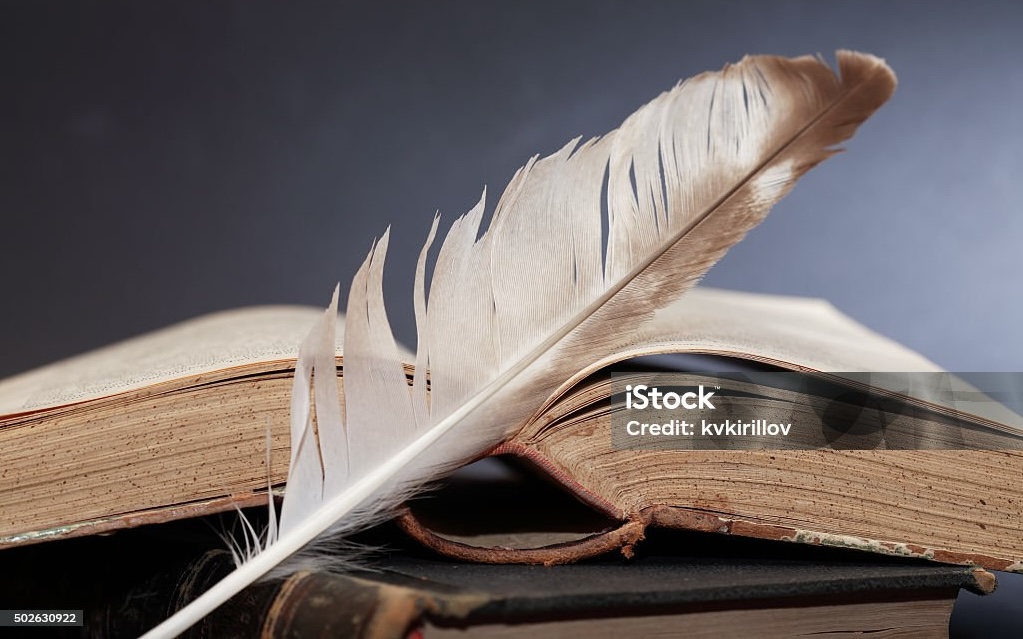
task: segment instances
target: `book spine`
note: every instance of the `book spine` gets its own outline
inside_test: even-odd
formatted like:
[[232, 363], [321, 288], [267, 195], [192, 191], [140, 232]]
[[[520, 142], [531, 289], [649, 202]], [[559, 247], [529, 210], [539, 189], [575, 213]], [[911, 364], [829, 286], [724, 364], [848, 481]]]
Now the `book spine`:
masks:
[[[298, 572], [284, 579], [259, 583], [241, 592], [182, 636], [195, 639], [232, 639], [302, 637], [350, 637], [354, 639], [405, 639], [419, 619], [424, 608], [422, 600], [413, 590], [369, 582], [345, 576], [320, 573]], [[223, 551], [209, 551], [180, 570], [163, 572], [131, 588], [104, 607], [86, 612], [85, 629], [88, 637], [107, 638], [137, 636], [157, 624], [201, 594], [234, 568], [230, 555]]]

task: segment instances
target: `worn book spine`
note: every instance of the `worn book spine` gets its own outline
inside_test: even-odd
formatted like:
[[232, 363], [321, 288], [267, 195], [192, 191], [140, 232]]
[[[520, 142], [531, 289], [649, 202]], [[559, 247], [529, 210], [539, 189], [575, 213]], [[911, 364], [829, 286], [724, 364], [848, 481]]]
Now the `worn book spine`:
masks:
[[[298, 572], [285, 579], [256, 584], [234, 597], [226, 604], [187, 631], [184, 637], [211, 639], [248, 639], [254, 637], [349, 637], [355, 639], [398, 639], [404, 637], [426, 610], [438, 603], [410, 589], [325, 573]], [[180, 571], [169, 570], [153, 577], [128, 591], [119, 602], [110, 602], [109, 606], [86, 611], [85, 624], [89, 636], [103, 639], [139, 635], [195, 598], [235, 568], [230, 556], [226, 551], [208, 551]]]
[[[934, 627], [945, 627], [954, 597], [961, 587], [985, 593], [996, 585], [991, 573], [959, 567], [889, 561], [851, 562], [848, 557], [803, 552], [788, 558], [751, 549], [702, 546], [700, 556], [647, 554], [631, 562], [608, 561], [561, 567], [498, 566], [441, 561], [402, 551], [376, 557], [372, 564], [377, 570], [350, 573], [298, 572], [282, 580], [258, 583], [245, 589], [181, 636], [194, 638], [349, 637], [360, 639], [403, 639], [468, 629], [482, 637], [495, 627], [505, 626], [527, 637], [562, 636], [566, 628], [582, 628], [585, 637], [613, 622], [626, 629], [641, 623], [658, 625], [672, 619], [719, 621], [736, 610], [735, 624], [751, 615], [798, 609], [800, 624], [812, 616], [827, 618], [830, 612], [872, 610], [897, 616], [900, 605]], [[84, 626], [68, 629], [62, 636], [108, 638], [137, 636], [157, 621], [177, 611], [234, 568], [230, 553], [216, 548], [202, 526], [169, 525], [7, 551], [4, 568], [25, 578], [0, 581], [0, 600], [6, 607], [83, 609]], [[677, 551], [678, 532], [673, 536], [652, 547]], [[402, 539], [395, 531], [380, 530], [375, 542]], [[779, 625], [775, 636], [791, 636], [794, 627]]]

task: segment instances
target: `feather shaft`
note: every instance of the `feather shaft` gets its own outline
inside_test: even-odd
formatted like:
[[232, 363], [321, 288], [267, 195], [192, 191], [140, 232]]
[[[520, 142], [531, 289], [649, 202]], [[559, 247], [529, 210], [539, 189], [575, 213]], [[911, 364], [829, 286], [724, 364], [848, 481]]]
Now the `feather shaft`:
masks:
[[[384, 310], [381, 275], [389, 235], [386, 231], [356, 274], [349, 297], [345, 339], [344, 416], [333, 380], [315, 372], [327, 368], [328, 320], [313, 330], [297, 367], [292, 413], [292, 461], [284, 510], [301, 514], [282, 519], [277, 540], [147, 637], [171, 637], [184, 630], [246, 586], [293, 556], [325, 532], [344, 534], [386, 516], [414, 490], [492, 448], [544, 409], [581, 368], [640, 339], [644, 323], [692, 286], [782, 198], [801, 175], [831, 154], [894, 91], [894, 77], [881, 60], [864, 54], [838, 52], [839, 77], [818, 59], [760, 56], [684, 82], [633, 114], [617, 131], [580, 145], [577, 139], [545, 159], [532, 159], [516, 173], [496, 206], [492, 222], [478, 239], [485, 199], [456, 221], [440, 245], [428, 298], [425, 294], [425, 261], [437, 229], [436, 217], [417, 263], [414, 300], [419, 346], [411, 390], [405, 377]], [[601, 260], [600, 192], [607, 185], [608, 235], [605, 260]], [[326, 444], [310, 436], [310, 359], [318, 432], [335, 439]]]

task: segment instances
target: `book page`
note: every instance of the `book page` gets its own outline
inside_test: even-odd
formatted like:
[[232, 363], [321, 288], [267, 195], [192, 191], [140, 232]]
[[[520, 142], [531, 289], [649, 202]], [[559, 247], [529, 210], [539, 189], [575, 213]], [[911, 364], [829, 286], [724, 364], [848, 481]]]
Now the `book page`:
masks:
[[825, 300], [808, 298], [736, 292], [699, 287], [688, 292], [673, 304], [657, 312], [637, 343], [671, 344], [674, 350], [729, 355], [823, 372], [882, 371], [911, 372], [939, 372], [944, 370], [917, 353], [869, 329], [843, 314]]
[[[167, 381], [255, 363], [296, 359], [300, 343], [324, 311], [314, 307], [286, 306], [265, 306], [226, 311], [200, 317], [118, 343], [0, 381], [0, 416], [43, 409], [110, 396]], [[343, 319], [339, 314], [337, 355], [342, 353]]]
[[[1007, 426], [1017, 432], [1023, 431], [1023, 418], [953, 375], [909, 377], [882, 373], [941, 373], [943, 369], [919, 354], [861, 325], [824, 300], [737, 292], [699, 287], [688, 292], [673, 304], [660, 310], [642, 332], [631, 339], [636, 355], [657, 352], [703, 353], [751, 359], [792, 369], [847, 374], [837, 376], [853, 383], [865, 378], [873, 387], [892, 390], [953, 412], [964, 412], [992, 423]], [[915, 383], [911, 389], [904, 388], [907, 378]], [[847, 375], [856, 372], [870, 373], [866, 376]]]

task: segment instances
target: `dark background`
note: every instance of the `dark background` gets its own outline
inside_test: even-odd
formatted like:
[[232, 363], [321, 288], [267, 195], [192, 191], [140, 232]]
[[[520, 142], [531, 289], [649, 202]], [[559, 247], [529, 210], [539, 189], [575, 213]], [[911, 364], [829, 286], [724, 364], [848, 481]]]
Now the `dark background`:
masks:
[[[736, 289], [826, 297], [848, 314], [954, 371], [1023, 370], [1023, 297], [1020, 292], [1023, 108], [1023, 3], [727, 2], [306, 3], [140, 3], [2, 2], [0, 17], [0, 377], [214, 310], [261, 303], [325, 304], [336, 281], [344, 288], [376, 235], [394, 223], [386, 286], [398, 338], [413, 343], [410, 296], [413, 262], [436, 208], [448, 223], [475, 203], [484, 184], [489, 185], [491, 206], [514, 170], [534, 153], [551, 153], [573, 136], [601, 134], [676, 80], [752, 53], [807, 54], [854, 47], [887, 58], [901, 84], [892, 102], [866, 124], [844, 153], [811, 172], [766, 221], [709, 273], [706, 283]], [[990, 598], [962, 595], [954, 620], [955, 631], [1023, 630], [1023, 578], [1001, 575], [1002, 589]]]

